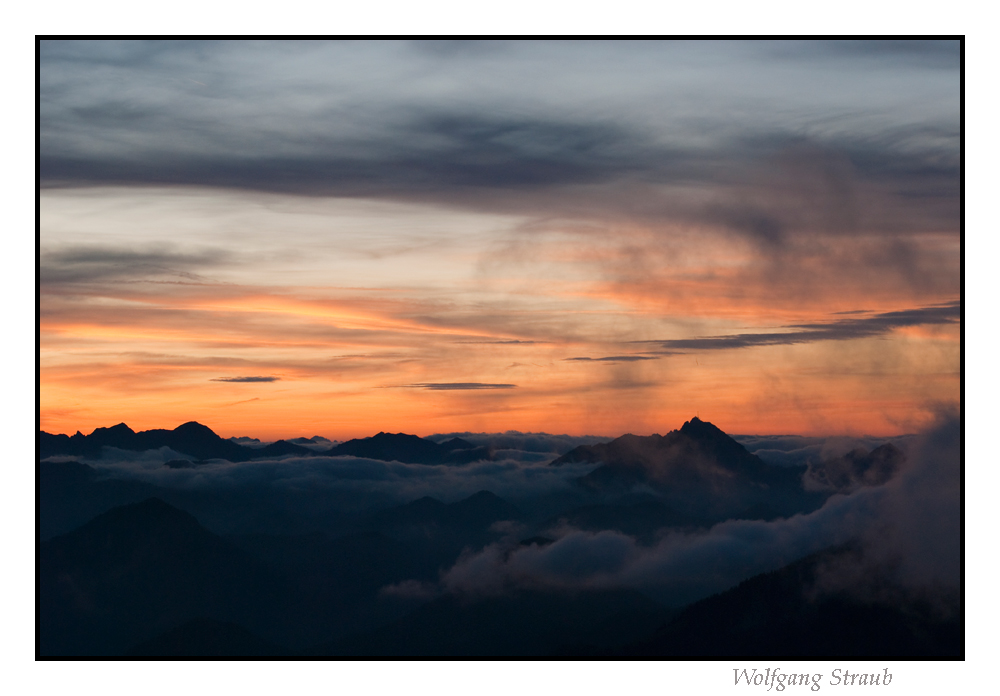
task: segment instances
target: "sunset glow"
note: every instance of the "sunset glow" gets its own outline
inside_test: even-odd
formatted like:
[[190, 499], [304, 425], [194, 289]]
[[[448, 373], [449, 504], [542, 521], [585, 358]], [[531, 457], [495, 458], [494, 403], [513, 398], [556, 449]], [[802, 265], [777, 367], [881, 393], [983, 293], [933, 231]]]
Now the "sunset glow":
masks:
[[666, 433], [696, 414], [731, 433], [892, 435], [917, 431], [961, 398], [958, 66], [946, 50], [928, 63], [853, 51], [848, 44], [703, 42], [500, 44], [453, 53], [422, 44], [369, 44], [348, 63], [353, 47], [336, 43], [278, 45], [227, 43], [195, 51], [180, 44], [158, 51], [93, 43], [43, 43], [41, 70], [41, 429], [72, 434], [125, 421], [133, 429], [169, 428], [194, 419], [222, 435], [271, 439], [318, 435], [340, 440], [386, 431], [414, 433], [525, 431], [607, 435]]

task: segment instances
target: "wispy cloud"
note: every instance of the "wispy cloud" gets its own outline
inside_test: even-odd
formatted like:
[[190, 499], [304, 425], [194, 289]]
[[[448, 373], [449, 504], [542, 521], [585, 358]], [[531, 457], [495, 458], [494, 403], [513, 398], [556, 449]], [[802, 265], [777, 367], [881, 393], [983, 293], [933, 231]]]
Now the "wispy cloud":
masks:
[[958, 322], [961, 315], [961, 302], [954, 302], [945, 305], [882, 313], [866, 318], [841, 320], [827, 324], [801, 324], [784, 327], [792, 330], [779, 333], [753, 333], [657, 341], [640, 341], [636, 343], [655, 343], [667, 349], [718, 350], [775, 345], [790, 345], [822, 341], [858, 339], [883, 335], [897, 328], [925, 325], [953, 324]]
[[[886, 423], [883, 394], [892, 391], [899, 423], [929, 400], [958, 400], [958, 379], [925, 380], [916, 375], [957, 375], [956, 308], [943, 305], [961, 294], [960, 42], [856, 42], [284, 42], [42, 41], [40, 76], [40, 359], [48, 413], [67, 412], [82, 398], [97, 419], [129, 409], [135, 383], [170, 398], [147, 399], [145, 420], [215, 418], [220, 401], [199, 396], [209, 380], [251, 383], [272, 374], [286, 381], [245, 416], [266, 433], [321, 414], [355, 437], [373, 422], [400, 431], [491, 427], [650, 432], [695, 406], [720, 418], [767, 413], [779, 428], [854, 428]], [[825, 342], [760, 367], [722, 349]], [[854, 405], [843, 405], [843, 373], [876, 374], [850, 391]], [[462, 392], [440, 402], [428, 410], [425, 390]], [[891, 339], [848, 346], [833, 342], [875, 337]], [[751, 406], [760, 393], [775, 401], [766, 409]], [[713, 350], [698, 361], [678, 354]]]
[[915, 588], [941, 583], [954, 587], [959, 581], [960, 496], [959, 475], [960, 426], [957, 418], [952, 417], [912, 443], [909, 461], [898, 476], [884, 485], [864, 489], [849, 496], [834, 495], [818, 510], [768, 522], [757, 520], [727, 520], [704, 532], [666, 534], [651, 546], [642, 546], [632, 537], [616, 531], [585, 532], [572, 529], [545, 531], [556, 543], [544, 546], [489, 545], [477, 553], [465, 555], [440, 577], [443, 587], [456, 593], [495, 594], [517, 587], [545, 585], [562, 588], [631, 586], [651, 592], [669, 602], [680, 604], [722, 590], [757, 573], [770, 571], [805, 555], [851, 539], [859, 539], [872, 566], [889, 561], [902, 584]]
[[405, 388], [415, 388], [431, 390], [440, 390], [444, 391], [451, 390], [472, 390], [495, 389], [509, 389], [516, 388], [516, 384], [466, 383], [422, 383], [418, 384], [404, 385]]
[[91, 245], [71, 247], [48, 251], [42, 254], [40, 268], [42, 284], [46, 286], [63, 283], [76, 283], [135, 278], [150, 278], [162, 276], [173, 276], [201, 283], [205, 278], [192, 272], [191, 269], [217, 267], [231, 262], [233, 257], [231, 252], [216, 248], [202, 249], [195, 251], [181, 251], [160, 245], [141, 249]]
[[660, 359], [656, 356], [623, 355], [625, 356], [610, 356], [597, 358], [585, 357], [576, 357], [563, 359], [566, 361], [582, 361], [605, 362], [630, 362], [650, 360], [655, 360]]
[[525, 340], [494, 340], [492, 341], [461, 341], [460, 344], [471, 345], [481, 344], [485, 345], [532, 345], [541, 343], [545, 343], [543, 341]]
[[263, 383], [279, 381], [280, 377], [268, 376], [237, 376], [239, 377], [221, 378], [214, 378], [209, 381], [236, 383]]
[[[807, 42], [554, 43], [490, 44], [487, 50], [435, 51], [421, 45], [380, 43], [248, 44], [185, 43], [154, 45], [141, 42], [79, 44], [42, 42], [42, 185], [145, 184], [192, 185], [342, 196], [397, 197], [521, 206], [538, 203], [532, 195], [506, 196], [512, 190], [528, 194], [584, 186], [573, 202], [622, 209], [620, 200], [593, 190], [601, 185], [723, 183], [747, 176], [747, 164], [808, 141], [849, 161], [858, 175], [896, 190], [948, 191], [956, 198], [958, 177], [958, 41], [939, 41], [911, 45]], [[771, 238], [790, 222], [730, 203], [719, 208], [731, 223], [753, 237]], [[901, 79], [918, 79], [928, 97], [919, 105], [899, 85]], [[268, 74], [296, 73], [295, 85], [258, 75], [260, 64], [271, 65]], [[105, 89], [92, 75], [96, 65], [116, 89]], [[611, 101], [620, 105], [616, 116], [592, 105]], [[829, 79], [815, 80], [816, 66], [822, 65]], [[587, 90], [566, 88], [585, 78]], [[198, 78], [175, 79], [179, 69]], [[367, 76], [380, 75], [377, 89]]]
[[250, 399], [238, 401], [226, 404], [224, 406], [233, 406], [241, 404], [248, 403], [260, 400], [258, 396]]

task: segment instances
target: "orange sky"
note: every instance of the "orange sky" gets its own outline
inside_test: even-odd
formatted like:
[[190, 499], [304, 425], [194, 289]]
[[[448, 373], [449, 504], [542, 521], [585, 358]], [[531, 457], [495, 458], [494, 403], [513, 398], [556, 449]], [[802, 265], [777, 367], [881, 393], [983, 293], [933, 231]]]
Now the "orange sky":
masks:
[[696, 414], [730, 432], [879, 435], [911, 433], [961, 398], [961, 44], [957, 41], [872, 41], [172, 42], [43, 41], [39, 47], [41, 427], [50, 432], [86, 431], [124, 421], [139, 430], [198, 420], [225, 436], [349, 438], [378, 432], [529, 431], [607, 435], [669, 431]]
[[[519, 219], [462, 214], [461, 224], [490, 231], [479, 240], [454, 222], [451, 211], [367, 203], [375, 230], [389, 219], [400, 228], [412, 217], [429, 238], [399, 250], [370, 254], [364, 235], [350, 234], [322, 252], [298, 253], [316, 231], [291, 229], [304, 211], [336, 230], [340, 214], [353, 216], [357, 203], [279, 197], [288, 214], [274, 214], [272, 201], [250, 201], [238, 194], [189, 193], [197, 208], [176, 191], [99, 189], [43, 193], [43, 248], [52, 270], [43, 274], [41, 419], [43, 430], [70, 433], [126, 421], [133, 429], [172, 427], [192, 419], [225, 436], [284, 437], [321, 435], [342, 440], [386, 430], [418, 433], [517, 430], [601, 435], [666, 432], [696, 414], [734, 433], [881, 434], [912, 433], [931, 418], [936, 404], [955, 404], [959, 397], [959, 326], [955, 323], [903, 326], [860, 338], [710, 350], [667, 350], [652, 341], [792, 331], [797, 324], [822, 324], [947, 303], [957, 298], [932, 284], [924, 291], [895, 276], [859, 269], [846, 287], [834, 281], [845, 276], [843, 263], [823, 269], [820, 257], [798, 260], [809, 271], [771, 280], [751, 250], [712, 230], [663, 234], [671, 246], [651, 246], [649, 231], [621, 229], [592, 241], [556, 229], [533, 240], [538, 253], [520, 257], [494, 251], [517, 243]], [[220, 228], [256, 205], [266, 212], [244, 236], [242, 258], [228, 258], [206, 243], [203, 231], [181, 234], [208, 205]], [[926, 234], [920, 242], [944, 269], [957, 276], [957, 238], [947, 234]], [[91, 253], [110, 240], [130, 239], [131, 256]], [[280, 233], [296, 252], [281, 258], [267, 248]], [[639, 263], [630, 267], [622, 249], [646, 244]], [[464, 389], [417, 385], [515, 385]], [[139, 240], [132, 231], [136, 218], [149, 228]], [[274, 381], [225, 382], [238, 377], [265, 377]], [[156, 209], [155, 224], [143, 213]]]

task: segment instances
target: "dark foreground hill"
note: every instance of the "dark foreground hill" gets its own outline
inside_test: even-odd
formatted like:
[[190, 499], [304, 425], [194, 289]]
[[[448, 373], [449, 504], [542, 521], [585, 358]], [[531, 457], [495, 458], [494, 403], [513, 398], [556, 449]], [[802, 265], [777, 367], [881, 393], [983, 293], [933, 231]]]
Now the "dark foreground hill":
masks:
[[[961, 656], [963, 648], [961, 615], [955, 593], [913, 594], [894, 582], [891, 568], [866, 568], [856, 547], [831, 548], [675, 612], [632, 590], [513, 589], [500, 596], [445, 595], [429, 600], [383, 592], [420, 578], [432, 592], [440, 570], [455, 562], [454, 555], [430, 566], [436, 542], [399, 541], [376, 529], [334, 538], [321, 533], [223, 538], [208, 532], [191, 516], [155, 498], [110, 510], [72, 532], [41, 543], [39, 560], [40, 654], [44, 656], [102, 655], [203, 656], [243, 655], [508, 656], [593, 655], [698, 657], [736, 656]], [[388, 532], [417, 528], [442, 539], [440, 529], [479, 504], [496, 512], [469, 521], [469, 529], [481, 529], [495, 514], [511, 512], [503, 500], [486, 493], [452, 504], [401, 506], [382, 519]], [[544, 545], [552, 540], [534, 537], [521, 543]]]
[[[475, 549], [498, 537], [487, 529], [494, 520], [517, 510], [489, 492], [483, 491], [459, 502], [427, 506], [420, 502], [383, 512], [358, 531], [337, 537], [321, 532], [302, 534], [250, 534], [224, 538], [209, 532], [192, 516], [155, 497], [113, 508], [70, 532], [40, 543], [41, 655], [119, 655], [131, 649], [169, 653], [190, 638], [203, 651], [212, 645], [240, 645], [239, 631], [218, 626], [232, 624], [284, 652], [303, 649], [397, 619], [414, 606], [414, 601], [383, 595], [381, 588], [410, 579], [436, 580], [440, 570], [452, 566], [463, 549]], [[92, 476], [88, 466], [69, 462], [61, 482], [71, 486], [74, 477], [86, 482]]]
[[193, 619], [161, 635], [140, 644], [127, 651], [125, 656], [134, 657], [270, 657], [283, 655], [284, 650], [260, 638], [237, 624], [209, 619]]
[[185, 621], [200, 617], [239, 622], [250, 627], [272, 624], [277, 598], [286, 590], [279, 578], [261, 563], [201, 527], [192, 516], [154, 498], [110, 510], [76, 530], [41, 544], [39, 562], [40, 648], [42, 655], [119, 655], [133, 645], [149, 639]]
[[741, 656], [834, 657], [900, 657], [961, 656], [963, 651], [963, 632], [957, 592], [936, 591], [934, 595], [913, 593], [892, 581], [890, 568], [869, 569], [866, 576], [852, 572], [855, 581], [849, 585], [830, 588], [822, 581], [826, 573], [838, 573], [838, 568], [861, 567], [861, 550], [854, 545], [819, 552], [773, 572], [758, 575], [729, 590], [690, 605], [651, 636], [620, 651], [619, 655], [646, 656], [708, 657]]
[[433, 600], [405, 617], [377, 630], [323, 646], [316, 654], [335, 656], [539, 656], [592, 654], [619, 646], [652, 629], [671, 613], [654, 601], [633, 590], [568, 591], [564, 590], [526, 590], [496, 597], [468, 597], [449, 595]]

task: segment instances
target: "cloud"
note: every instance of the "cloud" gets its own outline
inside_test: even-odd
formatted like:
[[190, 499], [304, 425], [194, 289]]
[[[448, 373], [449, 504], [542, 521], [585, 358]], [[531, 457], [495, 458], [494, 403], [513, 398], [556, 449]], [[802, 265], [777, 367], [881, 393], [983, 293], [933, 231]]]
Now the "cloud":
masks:
[[268, 376], [237, 376], [239, 377], [218, 378], [214, 378], [209, 381], [236, 383], [263, 383], [279, 381], [280, 377]]
[[[44, 186], [109, 183], [194, 185], [339, 196], [391, 197], [482, 205], [536, 205], [530, 196], [505, 194], [577, 188], [569, 204], [600, 202], [606, 209], [633, 212], [621, 191], [595, 191], [647, 183], [681, 186], [757, 181], [748, 165], [805, 142], [851, 161], [860, 176], [902, 192], [918, 181], [957, 200], [959, 105], [955, 41], [918, 44], [810, 42], [665, 42], [436, 44], [289, 42], [242, 43], [183, 42], [167, 45], [127, 42], [84, 44], [48, 40], [41, 45], [41, 178]], [[765, 210], [738, 223], [756, 236], [792, 222]], [[586, 80], [586, 90], [567, 88]], [[924, 98], [913, 99], [914, 83]], [[795, 209], [809, 211], [808, 199]]]
[[[909, 461], [900, 474], [884, 485], [862, 489], [850, 495], [834, 495], [816, 512], [773, 521], [729, 520], [700, 533], [671, 532], [651, 546], [642, 546], [633, 538], [615, 531], [587, 532], [571, 529], [549, 530], [546, 535], [560, 537], [551, 545], [522, 547], [507, 542], [490, 545], [476, 554], [468, 554], [442, 575], [441, 585], [452, 593], [495, 594], [526, 586], [577, 588], [634, 587], [648, 592], [670, 604], [680, 605], [723, 590], [755, 574], [774, 570], [810, 553], [853, 540], [862, 541], [861, 564], [893, 573], [899, 582], [911, 588], [958, 585], [960, 567], [960, 424], [957, 416], [949, 416], [912, 446]], [[858, 576], [858, 567], [828, 569], [828, 586], [834, 586], [837, 572], [843, 578]]]
[[[828, 588], [849, 583], [867, 568], [891, 573], [906, 587], [958, 586], [961, 531], [961, 423], [956, 414], [945, 414], [937, 427], [906, 443], [908, 459], [896, 476], [884, 484], [830, 497], [818, 511], [772, 521], [730, 520], [700, 532], [668, 531], [649, 544], [615, 531], [588, 532], [564, 526], [536, 526], [535, 532], [555, 540], [550, 545], [519, 545], [530, 530], [516, 525], [496, 526], [511, 535], [506, 540], [466, 554], [442, 574], [438, 585], [402, 583], [388, 593], [428, 597], [440, 591], [493, 595], [520, 587], [605, 588], [637, 588], [676, 606], [725, 589], [752, 575], [773, 570], [815, 551], [852, 540], [860, 540], [863, 553], [852, 565], [826, 568], [822, 584]], [[217, 533], [280, 532], [274, 521], [294, 529], [342, 523], [343, 519], [429, 496], [450, 504], [486, 489], [544, 520], [570, 507], [599, 502], [574, 483], [597, 465], [578, 464], [550, 467], [551, 455], [535, 461], [477, 461], [461, 467], [408, 464], [344, 457], [290, 457], [233, 464], [216, 460], [193, 468], [168, 469], [162, 463], [181, 456], [164, 448], [139, 455], [107, 448], [100, 459], [87, 462], [103, 477], [152, 483], [198, 507], [196, 517]], [[496, 434], [452, 433], [434, 439], [458, 436], [473, 442], [541, 451], [564, 450], [582, 438], [513, 432]]]
[[775, 345], [789, 345], [834, 340], [849, 340], [883, 335], [897, 328], [928, 325], [956, 324], [961, 316], [961, 302], [953, 302], [944, 305], [881, 313], [870, 317], [855, 319], [844, 319], [826, 324], [804, 324], [790, 325], [784, 328], [795, 330], [779, 333], [754, 333], [658, 341], [639, 341], [635, 343], [656, 343], [667, 349], [702, 350], [720, 350]]
[[231, 251], [215, 248], [205, 248], [195, 251], [181, 252], [161, 245], [140, 249], [112, 246], [79, 245], [44, 251], [41, 255], [40, 266], [40, 279], [43, 286], [121, 279], [172, 276], [195, 282], [205, 282], [205, 277], [192, 273], [192, 269], [212, 268], [227, 265], [233, 262], [234, 256]]
[[580, 357], [566, 358], [565, 361], [584, 361], [607, 362], [631, 362], [649, 360], [655, 360], [660, 358], [653, 356], [648, 356], [627, 355], [623, 356], [611, 356], [598, 358]]
[[785, 59], [827, 61], [830, 57], [849, 62], [883, 67], [896, 65], [949, 70], [955, 70], [960, 66], [961, 54], [961, 45], [959, 41], [907, 40], [824, 40], [820, 41], [772, 41], [768, 47], [774, 57]]
[[462, 341], [458, 343], [472, 345], [476, 344], [495, 345], [532, 345], [544, 342], [541, 341], [525, 340], [498, 340], [494, 341]]
[[449, 391], [452, 390], [472, 390], [495, 389], [510, 389], [518, 387], [514, 384], [500, 384], [478, 383], [424, 383], [420, 384], [404, 385], [407, 388], [417, 388], [431, 390]]
[[485, 489], [514, 504], [553, 497], [561, 501], [583, 499], [584, 494], [573, 481], [594, 469], [594, 464], [575, 464], [568, 467], [549, 467], [550, 455], [539, 461], [516, 461], [510, 458], [475, 462], [461, 466], [410, 464], [348, 457], [313, 456], [255, 460], [236, 464], [217, 459], [191, 468], [166, 468], [163, 463], [183, 456], [163, 450], [138, 454], [105, 449], [101, 459], [86, 460], [104, 478], [138, 481], [159, 486], [168, 500], [193, 513], [202, 523], [217, 533], [284, 532], [319, 528], [328, 529], [380, 509], [408, 503], [429, 496], [446, 503], [457, 502]]
[[805, 466], [825, 460], [842, 457], [853, 450], [860, 448], [870, 451], [888, 442], [904, 449], [908, 448], [913, 435], [905, 435], [891, 438], [866, 436], [860, 437], [835, 436], [831, 437], [777, 436], [737, 436], [732, 436], [751, 452], [768, 463], [784, 466]]
[[[224, 406], [232, 406], [261, 400], [258, 397], [254, 397], [254, 398], [243, 400], [225, 404]], [[240, 442], [237, 444], [248, 444], [245, 442]]]
[[[45, 380], [74, 379], [61, 393], [77, 393], [86, 380], [110, 404], [125, 381], [192, 386], [220, 370], [211, 360], [248, 360], [223, 372], [302, 377], [299, 403], [331, 403], [328, 394], [369, 393], [377, 385], [444, 391], [508, 389], [480, 402], [509, 401], [505, 422], [470, 421], [457, 412], [419, 428], [567, 428], [570, 418], [602, 430], [614, 410], [614, 428], [653, 427], [668, 405], [692, 398], [691, 374], [663, 356], [697, 350], [810, 342], [880, 335], [871, 321], [761, 329], [728, 328], [748, 319], [767, 326], [818, 320], [839, 309], [930, 306], [960, 295], [960, 73], [946, 64], [956, 44], [829, 44], [817, 42], [532, 42], [432, 45], [390, 42], [45, 42], [41, 44], [40, 88], [42, 332], [47, 351]], [[115, 376], [113, 355], [95, 360], [92, 351], [188, 352], [190, 370], [145, 369]], [[806, 350], [767, 370], [822, 370], [827, 357]], [[737, 371], [702, 361], [699, 372], [749, 391]], [[548, 393], [549, 420], [537, 423], [524, 397]], [[386, 357], [334, 361], [330, 355], [381, 350]], [[951, 356], [934, 345], [940, 359], [920, 366], [944, 374]], [[881, 347], [894, 357], [917, 346], [899, 341]], [[478, 376], [494, 383], [449, 384], [457, 376]], [[912, 367], [887, 389], [912, 385]], [[399, 419], [445, 417], [413, 409]], [[420, 402], [415, 393], [396, 393], [401, 404]], [[833, 377], [810, 393], [833, 393]], [[628, 343], [658, 337], [684, 342]]]

